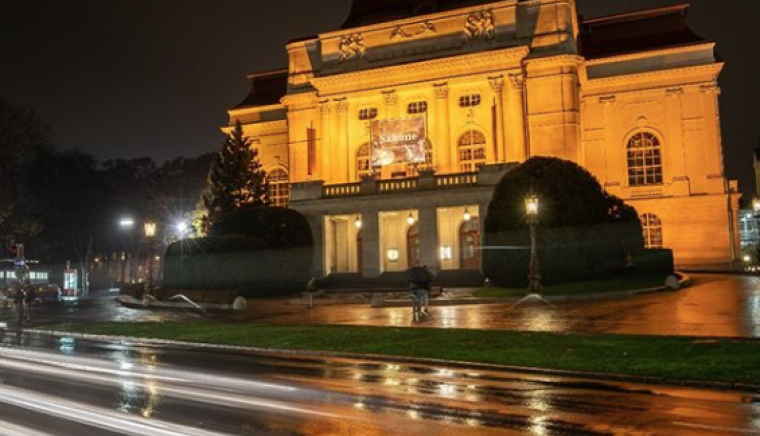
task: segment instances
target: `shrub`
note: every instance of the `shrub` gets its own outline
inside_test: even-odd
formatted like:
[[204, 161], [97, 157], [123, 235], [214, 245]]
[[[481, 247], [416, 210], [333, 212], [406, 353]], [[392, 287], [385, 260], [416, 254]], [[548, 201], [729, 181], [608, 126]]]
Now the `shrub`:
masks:
[[311, 231], [305, 218], [297, 212], [288, 209], [265, 207], [252, 207], [235, 212], [223, 217], [212, 226], [209, 237], [176, 242], [167, 249], [164, 271], [164, 286], [171, 289], [236, 290], [237, 294], [247, 297], [258, 297], [284, 295], [304, 290], [310, 278], [313, 254]]
[[312, 257], [312, 247], [274, 248], [259, 240], [242, 236], [226, 236], [218, 238], [206, 238], [182, 241], [172, 244], [167, 251], [164, 269], [164, 287], [172, 289], [236, 290], [240, 296], [257, 297], [284, 295], [302, 291], [306, 286], [310, 277]]
[[274, 207], [248, 207], [225, 215], [212, 225], [209, 231], [209, 237], [219, 237], [233, 235], [239, 235], [265, 242], [272, 247], [283, 248], [313, 246], [313, 240], [309, 225], [304, 216], [297, 212], [289, 209]]
[[653, 275], [658, 275], [664, 277], [671, 275], [675, 272], [673, 251], [668, 249], [646, 249], [635, 257], [633, 268], [637, 274]]
[[524, 199], [535, 194], [540, 200], [540, 221], [537, 241], [543, 283], [548, 285], [602, 277], [624, 269], [629, 255], [641, 252], [644, 244], [641, 225], [635, 209], [605, 192], [597, 180], [587, 171], [574, 163], [554, 158], [532, 158], [505, 176], [496, 189], [488, 211], [485, 223], [485, 245], [492, 248], [484, 252], [484, 272], [496, 285], [508, 287], [526, 286], [528, 281], [529, 259], [529, 229], [526, 221]]

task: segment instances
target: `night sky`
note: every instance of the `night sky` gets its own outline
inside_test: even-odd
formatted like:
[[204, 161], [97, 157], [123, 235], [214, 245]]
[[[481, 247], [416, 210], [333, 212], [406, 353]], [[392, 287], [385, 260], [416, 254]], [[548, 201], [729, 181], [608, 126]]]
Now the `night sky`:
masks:
[[[100, 159], [149, 155], [161, 161], [181, 155], [192, 156], [217, 149], [221, 140], [218, 128], [226, 122], [226, 109], [242, 101], [248, 91], [246, 73], [287, 66], [285, 43], [291, 39], [337, 29], [346, 17], [352, 0], [0, 0], [0, 97], [34, 108], [53, 128], [55, 142], [63, 147], [76, 147], [92, 152]], [[727, 64], [721, 79], [723, 131], [728, 176], [740, 179], [744, 193], [753, 194], [752, 150], [760, 144], [760, 85], [760, 62], [757, 58], [760, 39], [757, 22], [759, 0], [692, 0], [690, 22], [697, 33], [718, 43], [718, 51]], [[683, 3], [676, 0], [578, 0], [580, 13], [590, 17], [656, 6]]]

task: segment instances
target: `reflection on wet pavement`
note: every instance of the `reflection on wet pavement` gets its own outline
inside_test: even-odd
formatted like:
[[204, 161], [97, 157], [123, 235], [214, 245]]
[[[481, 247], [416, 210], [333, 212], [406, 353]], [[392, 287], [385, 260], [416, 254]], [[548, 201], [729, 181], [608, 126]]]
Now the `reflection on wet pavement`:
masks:
[[[432, 317], [421, 326], [428, 327], [528, 331], [693, 336], [728, 337], [760, 337], [760, 278], [744, 276], [714, 275], [697, 275], [693, 277], [694, 285], [681, 291], [646, 295], [632, 298], [564, 303], [549, 306], [541, 304], [523, 305], [510, 309], [510, 305], [496, 305], [431, 307]], [[386, 326], [403, 327], [418, 326], [412, 324], [410, 310], [406, 308], [373, 309], [365, 306], [317, 307], [311, 310], [269, 302], [261, 302], [249, 309], [248, 320], [269, 323], [301, 323]]]
[[[747, 394], [572, 379], [568, 378], [420, 365], [406, 365], [344, 359], [314, 359], [250, 353], [214, 354], [189, 349], [161, 348], [5, 334], [0, 347], [0, 404], [0, 420], [15, 426], [26, 426], [52, 434], [121, 434], [108, 425], [117, 423], [149, 429], [140, 434], [152, 435], [155, 428], [176, 428], [182, 431], [164, 434], [220, 434], [243, 435], [474, 435], [529, 434], [539, 435], [760, 434], [758, 398]], [[16, 400], [32, 406], [40, 403], [51, 416], [14, 414]], [[80, 414], [101, 412], [102, 422], [77, 421]], [[61, 397], [77, 408], [61, 419]], [[84, 425], [104, 430], [76, 433], [59, 431]]]
[[319, 306], [313, 309], [288, 304], [283, 300], [253, 301], [244, 315], [216, 314], [207, 319], [192, 311], [170, 311], [136, 310], [123, 307], [115, 301], [116, 293], [97, 293], [93, 298], [54, 306], [40, 306], [35, 308], [33, 326], [70, 322], [142, 322], [183, 321], [205, 319], [235, 322], [248, 322], [282, 324], [330, 324], [408, 327], [422, 326], [427, 327], [557, 332], [600, 333], [725, 337], [760, 337], [760, 278], [746, 276], [698, 275], [693, 277], [694, 286], [679, 292], [653, 294], [631, 298], [543, 305], [523, 305], [513, 308], [507, 305], [431, 307], [432, 316], [422, 324], [412, 324], [410, 308], [372, 308], [367, 305]]

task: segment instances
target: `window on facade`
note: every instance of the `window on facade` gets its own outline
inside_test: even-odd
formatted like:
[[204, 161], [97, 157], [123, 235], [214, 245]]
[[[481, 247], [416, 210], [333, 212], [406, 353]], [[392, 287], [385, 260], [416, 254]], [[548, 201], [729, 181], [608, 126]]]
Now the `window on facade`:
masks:
[[659, 249], [664, 247], [663, 240], [663, 232], [662, 221], [656, 215], [650, 214], [644, 214], [641, 218], [642, 225], [644, 233], [644, 238], [647, 249]]
[[481, 98], [480, 94], [473, 94], [469, 95], [465, 95], [460, 97], [459, 103], [460, 107], [466, 108], [467, 107], [473, 107], [477, 106], [481, 104]]
[[378, 109], [376, 108], [365, 108], [360, 110], [359, 119], [362, 120], [371, 120], [377, 118], [378, 114]]
[[645, 132], [640, 132], [633, 136], [629, 141], [627, 148], [628, 161], [629, 183], [630, 186], [641, 186], [662, 184], [663, 180], [663, 176], [661, 152], [661, 145], [659, 139], [651, 133]]
[[483, 133], [475, 130], [471, 130], [462, 135], [458, 142], [460, 172], [475, 172], [480, 167], [486, 164], [486, 139]]
[[356, 173], [359, 180], [361, 180], [365, 178], [371, 174], [370, 157], [370, 148], [368, 143], [361, 146], [357, 152], [356, 163]]
[[408, 113], [411, 114], [419, 114], [426, 113], [428, 110], [428, 103], [424, 101], [419, 101], [421, 102], [413, 102], [408, 105]]
[[269, 197], [273, 206], [281, 207], [285, 207], [289, 204], [290, 190], [290, 186], [288, 173], [281, 169], [276, 169], [268, 174], [267, 179], [269, 187]]

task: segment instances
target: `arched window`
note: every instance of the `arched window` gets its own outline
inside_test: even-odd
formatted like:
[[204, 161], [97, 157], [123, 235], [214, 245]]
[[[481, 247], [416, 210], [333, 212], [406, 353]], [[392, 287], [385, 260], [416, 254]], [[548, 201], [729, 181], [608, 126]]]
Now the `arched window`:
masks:
[[459, 164], [461, 172], [475, 172], [480, 167], [486, 164], [486, 139], [483, 133], [475, 130], [470, 130], [461, 136], [458, 142], [459, 156]]
[[370, 152], [370, 148], [367, 142], [358, 149], [356, 157], [356, 173], [359, 180], [361, 180], [371, 174], [371, 168], [370, 163], [371, 159]]
[[276, 169], [267, 174], [267, 179], [269, 187], [269, 198], [273, 206], [281, 207], [285, 207], [288, 205], [290, 196], [290, 188], [289, 177], [286, 171], [282, 169]]
[[641, 218], [642, 225], [644, 234], [645, 246], [650, 249], [658, 249], [664, 247], [663, 240], [663, 228], [661, 219], [653, 214], [644, 214]]
[[663, 177], [661, 151], [661, 144], [658, 138], [654, 135], [648, 132], [641, 132], [636, 134], [629, 140], [627, 148], [628, 161], [629, 183], [630, 186], [636, 186], [657, 185], [663, 183]]

